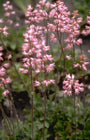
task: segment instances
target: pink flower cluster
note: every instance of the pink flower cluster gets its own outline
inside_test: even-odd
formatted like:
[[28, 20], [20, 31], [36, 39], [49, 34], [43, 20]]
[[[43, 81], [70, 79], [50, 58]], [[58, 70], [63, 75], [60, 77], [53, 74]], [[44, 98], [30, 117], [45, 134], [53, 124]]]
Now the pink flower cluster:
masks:
[[9, 92], [7, 88], [7, 86], [10, 82], [11, 84], [11, 82], [10, 78], [6, 76], [6, 70], [9, 66], [9, 63], [4, 63], [3, 65], [3, 51], [2, 53], [3, 49], [0, 45], [0, 64], [2, 64], [0, 67], [0, 87], [3, 87], [4, 88], [4, 92], [2, 93], [4, 97], [5, 96], [9, 93]]
[[[56, 3], [52, 4], [51, 3], [46, 1], [47, 0], [41, 0], [36, 6], [36, 8], [34, 9], [29, 5], [27, 10], [26, 15], [27, 20], [24, 22], [28, 25], [30, 25], [30, 28], [34, 27], [32, 28], [34, 29], [29, 29], [28, 27], [28, 31], [25, 35], [24, 33], [25, 41], [27, 41], [28, 43], [28, 38], [30, 39], [29, 43], [34, 47], [31, 49], [29, 50], [29, 44], [25, 43], [23, 46], [23, 54], [27, 56], [30, 55], [36, 56], [29, 61], [29, 57], [27, 63], [31, 62], [32, 63], [32, 67], [37, 74], [44, 71], [49, 72], [53, 70], [54, 64], [50, 64], [46, 66], [46, 62], [49, 61], [50, 61], [51, 63], [52, 59], [51, 55], [46, 55], [47, 51], [49, 51], [50, 47], [46, 45], [47, 43], [45, 39], [45, 35], [49, 34], [51, 43], [52, 42], [56, 42], [58, 40], [61, 46], [62, 39], [62, 34], [65, 33], [67, 34], [67, 38], [64, 41], [66, 45], [65, 49], [63, 48], [62, 48], [64, 52], [66, 48], [67, 50], [72, 49], [76, 46], [80, 46], [82, 43], [82, 39], [78, 37], [80, 33], [80, 23], [81, 23], [83, 19], [80, 17], [78, 17], [79, 15], [77, 10], [72, 13], [69, 12], [67, 7], [64, 4], [64, 3], [59, 0]], [[86, 65], [90, 63], [84, 60], [80, 59], [80, 64], [76, 63], [74, 64], [74, 68], [77, 67], [83, 68], [85, 71], [87, 70]], [[43, 83], [43, 82], [36, 81], [35, 85], [37, 86]], [[21, 70], [23, 73], [27, 73], [28, 71], [26, 68], [25, 69], [21, 69]], [[66, 58], [69, 60], [71, 60], [71, 56], [67, 55], [66, 54]], [[25, 50], [25, 45], [26, 47], [29, 51], [30, 52], [26, 51]], [[46, 52], [42, 49], [47, 48]], [[25, 63], [26, 62], [26, 58], [23, 59]], [[28, 67], [26, 63], [24, 65], [24, 66]], [[88, 23], [89, 21], [89, 16], [88, 18]], [[43, 53], [43, 58], [42, 56]], [[29, 66], [31, 65], [30, 63]], [[31, 42], [33, 43], [30, 43]]]
[[15, 10], [14, 12], [13, 7], [10, 3], [10, 1], [6, 1], [3, 5], [5, 12], [5, 17], [8, 19], [5, 21], [11, 25], [13, 24], [17, 27], [19, 26], [19, 23], [16, 23], [14, 24], [12, 16], [13, 17], [15, 14]]
[[82, 44], [82, 40], [80, 37], [78, 40], [77, 36], [78, 37], [80, 33], [80, 25], [78, 25], [82, 22], [82, 18], [77, 16], [79, 15], [78, 12], [79, 11], [74, 11], [72, 14], [72, 16], [70, 20], [69, 19], [69, 23], [67, 27], [68, 31], [67, 29], [68, 36], [65, 40], [65, 44], [66, 42], [67, 44], [65, 48], [66, 49], [71, 49], [75, 46], [73, 45], [78, 45], [78, 46]]
[[74, 93], [74, 94], [78, 95], [79, 93], [84, 91], [84, 86], [81, 82], [80, 84], [78, 80], [75, 80], [75, 76], [72, 74], [73, 75], [67, 74], [65, 79], [67, 79], [63, 81], [63, 90], [64, 88], [63, 94], [66, 94], [70, 96]]
[[[5, 64], [3, 57], [3, 47], [1, 47], [4, 45], [2, 38], [2, 35], [3, 33], [6, 37], [8, 35], [8, 31], [7, 33], [8, 27], [6, 26], [2, 27], [4, 23], [3, 19], [0, 19], [0, 25], [1, 23], [0, 27], [1, 25], [0, 30], [0, 42], [1, 40], [0, 44], [3, 45], [1, 46], [0, 47], [0, 87], [5, 91], [1, 94], [4, 96], [7, 96], [8, 92], [9, 94], [8, 88], [8, 84], [12, 82], [11, 81], [9, 77], [7, 76], [6, 71], [9, 67], [9, 63], [7, 61]], [[11, 59], [11, 55], [10, 54], [7, 56], [7, 60]], [[6, 6], [7, 3], [8, 6], [9, 2], [10, 1], [6, 2], [6, 4], [3, 5]], [[7, 8], [11, 8], [9, 7], [7, 6]], [[7, 10], [6, 7], [5, 9]]]
[[52, 4], [46, 1], [46, 0], [42, 0], [38, 3], [40, 4], [37, 4], [35, 9], [32, 8], [31, 5], [29, 5], [26, 13], [26, 17], [29, 18], [24, 22], [29, 25], [32, 24], [37, 24], [41, 25], [41, 23], [45, 24], [45, 26], [42, 26], [43, 32], [46, 33], [50, 33], [50, 35], [49, 35], [52, 42], [56, 42], [58, 39], [60, 44], [62, 36], [61, 38], [62, 33], [67, 33], [68, 37], [65, 39], [65, 43], [67, 43], [66, 47], [64, 48], [68, 49], [72, 49], [74, 45], [78, 45], [78, 46], [82, 44], [82, 40], [81, 38], [77, 39], [77, 38], [80, 33], [80, 25], [78, 25], [82, 22], [82, 18], [80, 17], [78, 17], [78, 11], [75, 11], [71, 14], [68, 10], [68, 8], [63, 4], [65, 3], [58, 0], [56, 3]]
[[35, 10], [30, 6], [32, 5], [29, 5], [26, 13], [26, 17], [29, 19], [24, 22], [27, 24], [31, 24], [35, 23], [39, 24], [45, 19], [46, 21], [49, 17], [48, 14], [49, 14], [46, 10], [45, 8], [50, 9], [56, 6], [53, 4], [48, 3], [50, 2], [46, 2], [46, 0], [41, 0], [36, 6]]
[[58, 29], [59, 32], [67, 32], [68, 23], [70, 22], [70, 17], [69, 19], [70, 12], [69, 12], [67, 7], [65, 6], [63, 2], [59, 1], [57, 3], [51, 4], [52, 3], [45, 1], [47, 0], [42, 0], [37, 4], [35, 9], [32, 8], [31, 5], [29, 5], [26, 13], [26, 17], [29, 18], [24, 22], [29, 25], [30, 24], [36, 24], [34, 23], [41, 25], [42, 23], [46, 25], [44, 26], [42, 26], [43, 32], [46, 33], [51, 32], [50, 39], [51, 37], [51, 41], [55, 42], [57, 40], [56, 38], [55, 31], [56, 33]]
[[41, 85], [46, 85], [44, 86], [48, 87], [48, 85], [56, 83], [54, 82], [56, 81], [52, 79], [50, 80], [45, 80], [42, 82], [40, 82], [36, 80], [35, 83], [35, 87], [37, 87]]
[[[23, 73], [28, 73], [30, 69], [35, 73], [37, 74], [42, 73], [46, 73], [52, 71], [54, 68], [54, 63], [52, 63], [53, 60], [52, 55], [48, 54], [48, 52], [50, 48], [50, 47], [46, 45], [46, 41], [44, 35], [43, 37], [42, 28], [41, 26], [30, 25], [30, 27], [27, 27], [27, 30], [25, 34], [24, 33], [25, 42], [22, 47], [23, 54], [25, 57], [23, 59], [23, 68], [20, 68], [20, 71]], [[45, 81], [41, 81], [41, 83], [39, 81], [35, 81], [35, 86], [38, 86], [42, 83], [43, 84], [47, 85], [46, 86], [54, 82], [53, 81], [53, 80], [48, 81], [48, 80], [45, 79]]]
[[10, 5], [10, 1], [5, 1], [7, 2], [3, 4], [3, 5], [5, 12], [5, 17], [9, 19], [6, 21], [10, 24], [14, 23], [13, 22], [13, 20], [11, 18], [12, 15], [15, 15], [15, 10], [14, 12], [13, 7], [14, 6]]
[[90, 65], [90, 62], [87, 61], [87, 57], [83, 54], [79, 56], [80, 62], [81, 63], [76, 63], [73, 65], [75, 69], [76, 68], [78, 67], [84, 70], [85, 71], [87, 71], [87, 67], [86, 67], [89, 63]]
[[89, 24], [85, 26], [85, 30], [82, 31], [82, 34], [87, 36], [88, 35], [90, 34], [90, 16], [87, 16], [87, 24]]
[[71, 56], [71, 55], [66, 55], [66, 57], [69, 61], [70, 60], [72, 59]]
[[[7, 33], [8, 27], [6, 26], [2, 27], [0, 27], [0, 34], [4, 34], [6, 37], [8, 35], [8, 31]], [[4, 21], [2, 20], [4, 19], [0, 19], [0, 24], [2, 25]]]

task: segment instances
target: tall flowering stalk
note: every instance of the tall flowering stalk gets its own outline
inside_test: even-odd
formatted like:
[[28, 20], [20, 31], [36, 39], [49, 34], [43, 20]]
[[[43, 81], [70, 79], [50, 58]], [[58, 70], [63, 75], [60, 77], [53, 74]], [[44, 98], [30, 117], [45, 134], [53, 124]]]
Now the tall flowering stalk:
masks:
[[[42, 27], [33, 25], [30, 25], [27, 29], [26, 33], [24, 34], [25, 42], [22, 47], [23, 54], [25, 57], [23, 59], [23, 68], [20, 68], [20, 71], [25, 74], [28, 73], [30, 77], [31, 83], [31, 87], [30, 91], [31, 89], [32, 101], [32, 140], [33, 138], [33, 98], [34, 86], [36, 87], [42, 85], [42, 86], [45, 85], [45, 87], [48, 87], [48, 85], [54, 83], [54, 80], [52, 79], [49, 80], [47, 77], [47, 73], [52, 71], [54, 68], [54, 63], [52, 63], [53, 59], [51, 55], [49, 54], [48, 53], [48, 52], [50, 48], [49, 46], [46, 46], [46, 41], [44, 35], [43, 37]], [[44, 129], [43, 133], [44, 133], [45, 133], [45, 126], [46, 110], [46, 88], [45, 90], [44, 96], [45, 100], [45, 104], [44, 119]], [[40, 74], [44, 75], [44, 80], [37, 78], [40, 80], [35, 80], [34, 82], [33, 77], [33, 72], [37, 77]], [[44, 136], [45, 137], [45, 135], [43, 134]], [[46, 139], [44, 138], [42, 138], [44, 139]]]
[[[7, 74], [7, 69], [9, 68], [9, 64], [7, 61], [5, 64], [4, 59], [6, 59], [2, 57], [4, 57], [3, 51], [3, 44], [1, 36], [3, 35], [7, 36], [8, 34], [7, 30], [8, 28], [6, 26], [2, 28], [1, 25], [0, 26], [0, 43], [2, 46], [0, 46], [0, 88], [3, 90], [2, 95], [3, 96], [6, 98], [8, 98], [10, 94], [9, 88], [8, 87], [10, 86], [7, 86], [11, 83], [11, 79], [10, 78]], [[5, 120], [6, 125], [10, 132], [10, 134], [14, 133], [11, 131], [13, 131], [8, 118], [5, 113], [1, 104], [0, 102], [0, 108], [2, 112], [2, 114]], [[2, 21], [4, 20], [0, 19], [0, 23], [1, 24], [4, 22]]]
[[[0, 50], [0, 86], [3, 90], [3, 91], [2, 95], [6, 98], [9, 98], [7, 99], [11, 100], [12, 103], [10, 104], [11, 110], [10, 109], [11, 115], [12, 117], [12, 112], [14, 112], [16, 117], [17, 123], [18, 121], [18, 117], [14, 103], [11, 91], [9, 84], [11, 84], [11, 80], [7, 71], [9, 67], [9, 61], [12, 57], [10, 53], [5, 45], [3, 40], [2, 37], [3, 35], [7, 37], [8, 33], [8, 28], [7, 26], [1, 27], [4, 25], [0, 25], [1, 26], [0, 31], [0, 45], [1, 43]], [[8, 55], [4, 56], [3, 51], [4, 50], [6, 50], [7, 54]], [[4, 22], [1, 18], [0, 20], [0, 24], [2, 24]], [[13, 130], [13, 136], [14, 134], [14, 123], [11, 124], [13, 124], [13, 128], [12, 132]], [[4, 118], [7, 118], [8, 123], [9, 121], [7, 117], [6, 117]], [[2, 114], [6, 114], [4, 113], [2, 112]]]
[[82, 34], [86, 36], [90, 34], [90, 12], [88, 17], [87, 15], [87, 26], [86, 24], [84, 31], [83, 29]]
[[[8, 36], [6, 35], [8, 35], [7, 29], [9, 29], [5, 26], [6, 27], [0, 27], [0, 43], [2, 46], [0, 46], [0, 87], [3, 87], [5, 89], [3, 93], [2, 92], [3, 96], [5, 96], [10, 93], [9, 92], [7, 85], [8, 87], [8, 84], [12, 83], [11, 82], [10, 78], [6, 75], [6, 71], [9, 67], [9, 63], [6, 62], [5, 64], [4, 61], [3, 54], [4, 56], [3, 51], [3, 45], [2, 38], [1, 39], [2, 35]], [[3, 22], [2, 18], [1, 20], [0, 18], [0, 24], [4, 23]]]
[[[4, 15], [5, 17], [4, 18], [6, 19], [3, 20], [3, 24], [8, 25], [4, 27], [7, 27], [9, 34], [12, 34], [12, 30], [15, 29], [16, 43], [17, 45], [17, 34], [16, 33], [19, 26], [19, 23], [17, 22], [18, 20], [16, 17], [16, 11], [15, 13], [13, 5], [10, 4], [10, 1], [6, 1], [3, 5], [5, 13]], [[21, 82], [24, 88], [25, 88], [27, 92], [28, 94], [28, 90], [25, 83], [24, 82], [20, 74], [19, 73], [17, 68], [15, 64], [13, 56], [10, 55], [11, 58], [12, 56], [11, 62], [16, 72], [18, 78]], [[3, 45], [5, 50], [9, 53], [9, 51], [5, 44], [4, 43], [2, 39], [2, 41]], [[13, 21], [14, 18], [15, 21]]]
[[72, 96], [73, 94], [74, 100], [74, 111], [75, 125], [75, 140], [77, 140], [77, 128], [76, 115], [76, 103], [75, 99], [77, 99], [74, 97], [77, 97], [75, 96], [79, 94], [79, 93], [84, 91], [84, 87], [83, 83], [79, 83], [79, 81], [77, 80], [75, 80], [75, 78], [74, 74], [70, 75], [71, 74], [67, 74], [65, 80], [63, 82], [63, 90], [64, 88], [63, 94], [68, 94], [66, 95]]

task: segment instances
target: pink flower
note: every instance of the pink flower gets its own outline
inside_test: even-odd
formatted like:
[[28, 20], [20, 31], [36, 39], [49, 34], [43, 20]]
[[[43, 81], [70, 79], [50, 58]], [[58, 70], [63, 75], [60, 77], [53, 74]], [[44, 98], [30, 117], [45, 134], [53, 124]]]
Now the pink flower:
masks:
[[15, 11], [12, 11], [11, 14], [14, 15], [15, 13]]
[[12, 15], [8, 12], [6, 12], [5, 15], [6, 17], [10, 17]]
[[8, 77], [7, 79], [6, 77], [5, 84], [11, 83], [11, 79]]
[[12, 57], [11, 53], [9, 56], [8, 54], [8, 59], [11, 59]]
[[53, 18], [54, 17], [56, 13], [56, 9], [52, 9], [49, 14], [49, 18]]
[[90, 85], [88, 85], [88, 89], [90, 89]]
[[9, 91], [7, 90], [6, 90], [1, 94], [6, 97], [8, 95]]
[[3, 23], [3, 19], [0, 19], [0, 23]]
[[69, 50], [73, 48], [73, 44], [67, 44], [65, 48], [65, 49]]
[[87, 71], [87, 69], [85, 65], [86, 64], [82, 64], [82, 68], [86, 71]]
[[81, 45], [82, 43], [82, 39], [78, 39], [77, 41], [77, 45]]
[[8, 34], [5, 30], [3, 33], [6, 37]]
[[6, 26], [3, 28], [3, 33], [6, 37], [8, 34], [7, 29], [9, 28]]
[[80, 107], [80, 105], [81, 104], [77, 103], [77, 106]]
[[51, 34], [51, 40], [49, 41], [56, 42], [57, 40], [54, 34], [52, 32]]
[[11, 24], [13, 24], [13, 21], [10, 19], [8, 19], [7, 22]]
[[90, 33], [90, 16], [87, 16], [87, 24], [89, 25], [86, 25], [84, 31], [83, 29], [82, 34], [87, 35], [89, 35]]
[[36, 73], [40, 73], [40, 69], [36, 69], [35, 72]]
[[5, 68], [1, 67], [0, 70], [0, 77], [5, 75]]
[[8, 8], [9, 10], [13, 10], [13, 6], [12, 5], [8, 5]]
[[48, 60], [51, 61], [53, 60], [52, 55], [45, 54], [43, 57], [43, 60], [46, 61]]
[[79, 67], [81, 67], [80, 64], [77, 63], [77, 64], [72, 65], [74, 66], [74, 68]]
[[56, 83], [55, 82], [55, 80], [45, 80], [41, 83], [44, 84], [47, 88], [48, 86], [48, 85]]
[[66, 55], [66, 58], [69, 60], [71, 60], [71, 56]]
[[0, 45], [0, 51], [4, 50], [3, 49]]
[[47, 8], [50, 8], [51, 5], [50, 2], [47, 2], [46, 5]]
[[64, 89], [63, 93], [68, 95], [71, 96], [73, 92], [74, 89], [74, 94], [78, 95], [79, 93], [84, 91], [84, 86], [81, 82], [80, 84], [78, 80], [75, 80], [75, 76], [72, 74], [73, 75], [67, 74], [65, 79], [67, 79], [63, 81], [63, 89]]
[[50, 83], [55, 84], [55, 80], [50, 80]]
[[3, 54], [2, 51], [1, 53], [0, 51], [0, 58]]
[[5, 63], [3, 66], [3, 67], [8, 68], [9, 67], [9, 63]]
[[90, 53], [90, 50], [88, 50], [88, 53]]
[[0, 61], [3, 61], [3, 59], [4, 58], [0, 57]]
[[20, 71], [24, 74], [28, 73], [28, 70], [23, 68], [19, 68], [19, 72]]
[[53, 70], [55, 65], [53, 62], [51, 65], [50, 63], [47, 67], [46, 65], [46, 71], [49, 72]]
[[39, 3], [43, 5], [45, 4], [46, 0], [41, 0]]
[[80, 23], [82, 23], [83, 19], [82, 17], [78, 18], [77, 17], [77, 22]]
[[16, 23], [15, 26], [18, 27], [19, 27], [19, 23]]
[[42, 84], [38, 81], [35, 81], [35, 87], [37, 87], [41, 85]]

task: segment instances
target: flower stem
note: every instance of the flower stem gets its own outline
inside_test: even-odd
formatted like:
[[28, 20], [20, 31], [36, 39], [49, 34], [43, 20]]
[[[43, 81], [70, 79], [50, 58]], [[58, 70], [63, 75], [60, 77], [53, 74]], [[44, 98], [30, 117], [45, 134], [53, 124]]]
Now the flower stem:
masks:
[[33, 94], [32, 97], [32, 140], [34, 140], [33, 137], [34, 137], [33, 134]]
[[76, 97], [74, 92], [74, 115], [75, 127], [75, 140], [77, 140], [77, 128], [76, 115], [76, 106], [75, 108], [76, 101]]
[[[33, 88], [33, 77], [32, 70], [31, 61], [31, 57], [29, 60], [31, 68], [30, 66], [29, 69], [29, 75], [30, 73], [29, 77], [30, 75], [31, 85], [31, 102], [32, 106], [31, 113], [32, 121], [31, 119], [32, 125], [32, 140], [34, 140], [33, 131], [33, 125], [34, 127], [33, 122], [33, 93], [34, 95]], [[31, 46], [30, 45], [30, 47], [31, 47]]]
[[44, 96], [44, 115], [43, 128], [43, 140], [45, 140], [45, 126], [46, 114], [46, 109], [47, 99], [46, 95], [46, 91], [45, 89]]

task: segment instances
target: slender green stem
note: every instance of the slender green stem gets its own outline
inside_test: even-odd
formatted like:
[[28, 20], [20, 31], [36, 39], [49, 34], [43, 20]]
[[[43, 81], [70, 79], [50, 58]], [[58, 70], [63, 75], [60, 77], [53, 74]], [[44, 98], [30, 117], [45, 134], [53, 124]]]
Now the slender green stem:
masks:
[[33, 122], [33, 94], [32, 96], [32, 140], [34, 140], [33, 131], [33, 125], [34, 127]]
[[44, 115], [43, 128], [43, 140], [45, 140], [45, 126], [46, 114], [46, 108], [47, 100], [46, 91], [45, 89], [44, 96]]
[[[32, 121], [32, 140], [34, 140], [34, 138], [33, 133], [34, 135], [33, 130], [33, 126], [34, 128], [33, 121], [33, 93], [34, 95], [33, 88], [33, 79], [32, 68], [33, 67], [29, 67], [29, 75], [30, 73], [29, 77], [30, 75], [31, 85], [31, 101], [32, 107], [31, 111]], [[31, 66], [31, 58], [29, 58], [30, 66]], [[31, 46], [30, 45], [30, 47], [31, 47]]]
[[[47, 94], [46, 96], [47, 87], [45, 87], [44, 94], [44, 115], [43, 128], [43, 140], [45, 140], [45, 126], [46, 116], [46, 112], [47, 100]], [[44, 68], [44, 76], [47, 81], [47, 76], [45, 67]], [[45, 62], [44, 65], [45, 66]]]
[[73, 46], [73, 50], [74, 58], [74, 63], [75, 61], [75, 46]]
[[[85, 97], [85, 91], [83, 94], [83, 126], [85, 126], [85, 107], [86, 109], [85, 102], [86, 98]], [[83, 139], [85, 139], [85, 134], [83, 129]]]
[[76, 97], [74, 92], [74, 115], [75, 127], [75, 140], [77, 140], [77, 128], [76, 115]]
[[[61, 49], [61, 55], [63, 54], [63, 57], [64, 61], [63, 59], [64, 65], [64, 72], [65, 70], [65, 66], [66, 68], [65, 64], [66, 60], [65, 62], [65, 52], [63, 46], [62, 47], [61, 36], [59, 34], [58, 29], [57, 31], [56, 34], [57, 32], [57, 36]], [[61, 60], [61, 56], [60, 55], [60, 57]]]
[[64, 107], [64, 93], [63, 96], [63, 113], [65, 108]]

